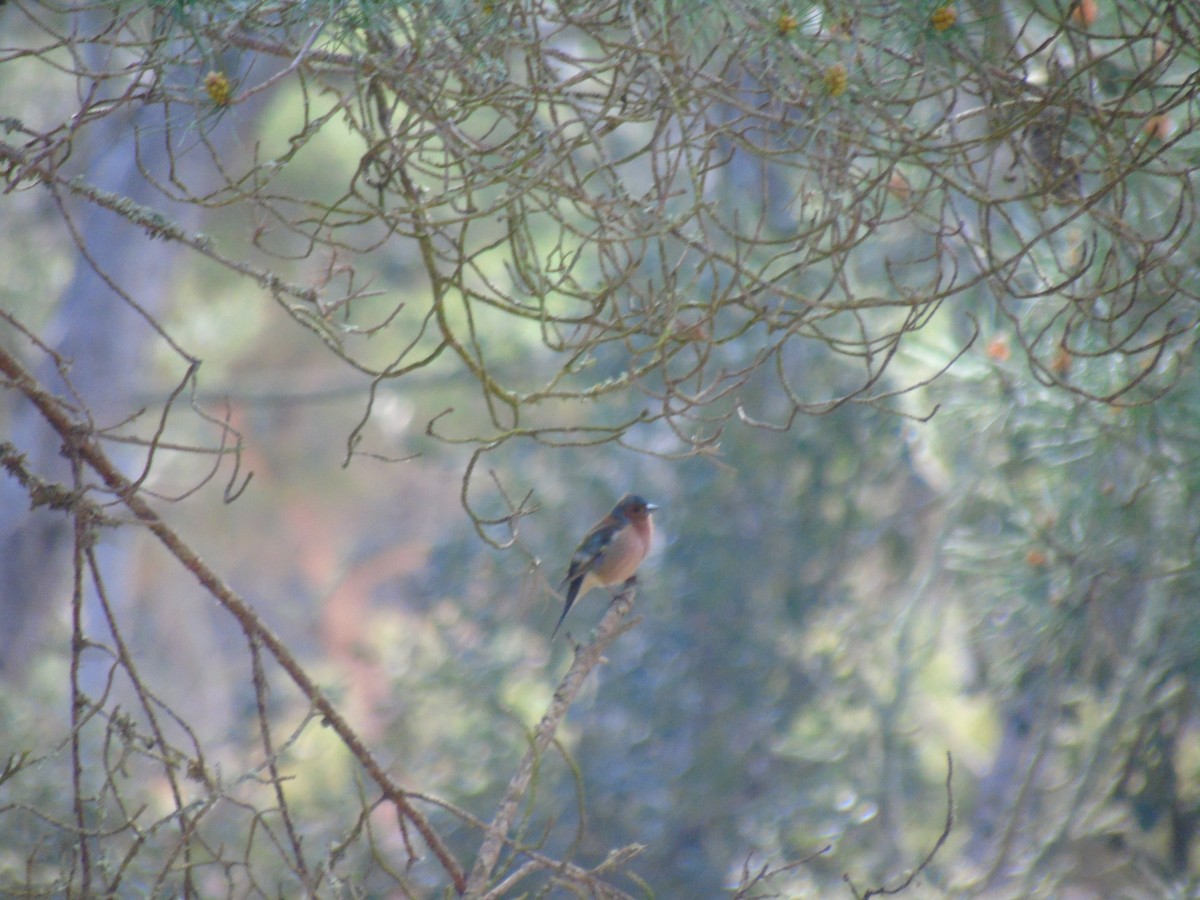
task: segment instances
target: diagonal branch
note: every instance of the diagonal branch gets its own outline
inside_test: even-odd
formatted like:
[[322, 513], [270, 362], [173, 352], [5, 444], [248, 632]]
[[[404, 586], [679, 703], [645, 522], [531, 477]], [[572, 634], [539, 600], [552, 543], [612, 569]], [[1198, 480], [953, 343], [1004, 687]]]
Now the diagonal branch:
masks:
[[282, 642], [266, 625], [244, 599], [229, 587], [154, 510], [141, 496], [136, 485], [123, 475], [100, 447], [91, 430], [66, 412], [60, 400], [41, 385], [6, 348], [0, 347], [0, 373], [35, 406], [45, 420], [62, 438], [69, 455], [86, 463], [133, 514], [165, 545], [167, 549], [239, 623], [249, 637], [265, 647], [360, 763], [398, 813], [402, 829], [405, 822], [411, 822], [449, 875], [459, 893], [466, 888], [466, 880], [461, 867], [427, 819], [411, 805], [404, 791], [392, 780], [349, 724]]
[[557, 730], [590, 672], [602, 661], [604, 652], [615, 639], [633, 623], [621, 623], [632, 607], [635, 592], [631, 578], [616, 597], [597, 629], [597, 636], [591, 643], [578, 648], [571, 666], [560, 682], [549, 709], [538, 724], [530, 746], [513, 776], [495, 817], [489, 827], [472, 869], [465, 893], [466, 900], [479, 900], [492, 897], [487, 887], [521, 800], [528, 789], [537, 762], [554, 738]]

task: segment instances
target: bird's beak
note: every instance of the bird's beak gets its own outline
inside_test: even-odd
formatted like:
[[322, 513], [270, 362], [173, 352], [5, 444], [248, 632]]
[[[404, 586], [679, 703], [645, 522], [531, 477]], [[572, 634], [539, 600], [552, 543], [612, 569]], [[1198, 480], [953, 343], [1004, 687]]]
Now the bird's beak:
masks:
[[649, 512], [653, 512], [661, 508], [657, 504], [651, 503], [646, 503], [646, 510]]

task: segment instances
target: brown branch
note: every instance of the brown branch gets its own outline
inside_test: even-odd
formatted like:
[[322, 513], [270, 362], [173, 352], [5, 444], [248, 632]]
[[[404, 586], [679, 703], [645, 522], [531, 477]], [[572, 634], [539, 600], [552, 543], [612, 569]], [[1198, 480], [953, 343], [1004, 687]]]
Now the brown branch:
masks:
[[260, 736], [270, 777], [269, 781], [275, 794], [278, 808], [295, 862], [295, 872], [308, 893], [315, 894], [315, 883], [305, 861], [300, 837], [293, 820], [290, 808], [283, 790], [283, 777], [279, 769], [277, 752], [273, 745], [267, 706], [268, 685], [259, 643], [254, 636], [248, 636], [248, 642], [251, 656], [252, 674]]
[[349, 724], [281, 641], [265, 624], [243, 598], [233, 591], [145, 501], [134, 484], [121, 473], [100, 447], [93, 434], [65, 411], [59, 399], [44, 389], [5, 348], [0, 347], [0, 373], [35, 406], [45, 420], [62, 438], [69, 454], [87, 464], [132, 513], [162, 542], [167, 549], [225, 609], [235, 617], [248, 636], [266, 648], [343, 742], [389, 801], [395, 806], [401, 822], [411, 822], [449, 875], [457, 891], [462, 893], [466, 886], [465, 876], [457, 861], [425, 817], [411, 805], [403, 790], [392, 780]]
[[530, 786], [538, 760], [553, 740], [558, 728], [589, 674], [602, 661], [604, 652], [615, 639], [633, 623], [621, 624], [634, 602], [635, 591], [631, 579], [617, 595], [597, 629], [597, 635], [591, 643], [577, 648], [572, 664], [560, 682], [548, 710], [538, 724], [527, 751], [512, 778], [478, 853], [464, 895], [469, 900], [494, 897], [487, 889], [489, 880], [496, 864], [521, 800]]
[[157, 210], [138, 204], [126, 197], [99, 188], [79, 178], [67, 178], [55, 166], [35, 161], [20, 148], [0, 140], [0, 160], [8, 163], [16, 172], [9, 177], [12, 183], [28, 178], [66, 190], [118, 215], [145, 230], [150, 237], [178, 242], [231, 270], [254, 280], [262, 286], [278, 294], [285, 294], [307, 303], [317, 303], [317, 292], [286, 281], [273, 272], [227, 256], [217, 250], [212, 239], [204, 234], [189, 232]]
[[[81, 748], [82, 714], [85, 701], [80, 684], [80, 664], [85, 641], [83, 619], [83, 580], [85, 548], [93, 538], [84, 516], [77, 512], [72, 518], [73, 530], [72, 589], [71, 613], [72, 639], [70, 669], [71, 761], [74, 811], [79, 837], [81, 892], [85, 897], [90, 893], [92, 873], [91, 853], [83, 800], [83, 766]], [[72, 462], [73, 481], [78, 490], [80, 478], [80, 466], [77, 460]]]
[[954, 813], [953, 808], [954, 804], [952, 787], [953, 765], [952, 754], [947, 750], [947, 774], [945, 784], [947, 800], [946, 816], [943, 829], [936, 842], [922, 862], [911, 872], [903, 882], [892, 888], [883, 887], [871, 888], [860, 895], [847, 873], [843, 875], [843, 879], [850, 889], [856, 900], [866, 900], [874, 896], [887, 896], [901, 893], [909, 888], [917, 877], [929, 866], [948, 838], [953, 828]]

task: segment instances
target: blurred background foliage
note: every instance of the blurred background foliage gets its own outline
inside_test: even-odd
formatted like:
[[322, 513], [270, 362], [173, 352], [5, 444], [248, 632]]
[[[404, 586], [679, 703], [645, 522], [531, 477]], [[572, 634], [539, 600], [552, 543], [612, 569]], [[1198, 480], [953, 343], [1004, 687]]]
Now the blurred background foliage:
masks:
[[[1195, 836], [1200, 821], [1199, 378], [1195, 365], [1198, 19], [1188, 5], [1119, 0], [1071, 3], [977, 1], [846, 5], [421, 3], [169, 4], [54, 9], [11, 2], [0, 9], [0, 80], [6, 129], [0, 341], [63, 392], [48, 351], [75, 329], [110, 347], [105, 364], [73, 370], [77, 401], [110, 436], [160, 436], [143, 484], [168, 522], [264, 617], [402, 785], [429, 797], [429, 818], [467, 866], [571, 654], [571, 640], [550, 641], [566, 561], [585, 529], [629, 489], [659, 503], [657, 546], [640, 573], [635, 628], [618, 640], [565, 721], [521, 811], [520, 841], [549, 857], [596, 867], [615, 847], [643, 846], [610, 880], [633, 896], [716, 897], [735, 893], [751, 871], [820, 854], [743, 895], [830, 896], [903, 880], [943, 832], [947, 750], [954, 756], [955, 829], [909, 892], [914, 896], [1190, 897], [1200, 888]], [[326, 897], [446, 896], [447, 876], [428, 853], [409, 867], [405, 840], [353, 756], [269, 659], [261, 692], [242, 628], [115, 506], [99, 546], [124, 548], [92, 581], [88, 649], [71, 642], [69, 541], [32, 557], [6, 544], [9, 563], [53, 571], [35, 591], [6, 573], [7, 630], [0, 727], [0, 892], [15, 896], [78, 895], [84, 865], [119, 896], [293, 896], [304, 885], [284, 835], [277, 783]], [[100, 218], [124, 243], [97, 255], [82, 220], [98, 197], [72, 194], [73, 177], [122, 194], [109, 167], [128, 165], [156, 185], [148, 203], [222, 249], [152, 260], [145, 228]], [[160, 118], [109, 137], [69, 120], [87, 64], [110, 73], [99, 93], [164, 107]], [[43, 454], [8, 381], [3, 437], [53, 480], [58, 440]], [[539, 32], [559, 78], [589, 95], [571, 121], [516, 37]], [[84, 270], [122, 270], [125, 302], [102, 284], [92, 311], [60, 299]], [[214, 463], [218, 420], [237, 430], [238, 468], [193, 491]], [[32, 535], [27, 496], [7, 481], [5, 540]], [[112, 653], [126, 646], [163, 722], [156, 727]], [[565, 627], [583, 641], [605, 606], [597, 592], [574, 609]], [[272, 722], [283, 782], [266, 771], [259, 717]], [[510, 896], [567, 893], [548, 870]], [[83, 685], [89, 717], [72, 725], [72, 681]], [[184, 387], [199, 416], [167, 401], [193, 359]], [[229, 258], [284, 278], [298, 294], [228, 264]], [[225, 105], [210, 74], [230, 72], [236, 103]], [[113, 440], [134, 475], [147, 449]], [[104, 330], [132, 300], [146, 311]], [[221, 490], [254, 474], [233, 503]], [[400, 135], [421, 146], [398, 163]], [[72, 732], [88, 765], [73, 772]], [[163, 143], [168, 162], [139, 155]], [[155, 84], [138, 95], [134, 69]]]

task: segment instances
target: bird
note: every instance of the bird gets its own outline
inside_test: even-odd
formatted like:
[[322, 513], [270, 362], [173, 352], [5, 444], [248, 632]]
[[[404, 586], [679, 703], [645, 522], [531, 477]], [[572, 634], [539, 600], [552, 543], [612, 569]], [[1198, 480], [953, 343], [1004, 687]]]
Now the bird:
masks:
[[600, 586], [607, 587], [629, 581], [649, 551], [653, 533], [651, 514], [660, 507], [635, 494], [627, 494], [619, 500], [613, 510], [589, 530], [573, 554], [566, 576], [558, 587], [559, 592], [567, 588], [565, 606], [552, 634], [553, 639], [576, 600], [594, 587]]

